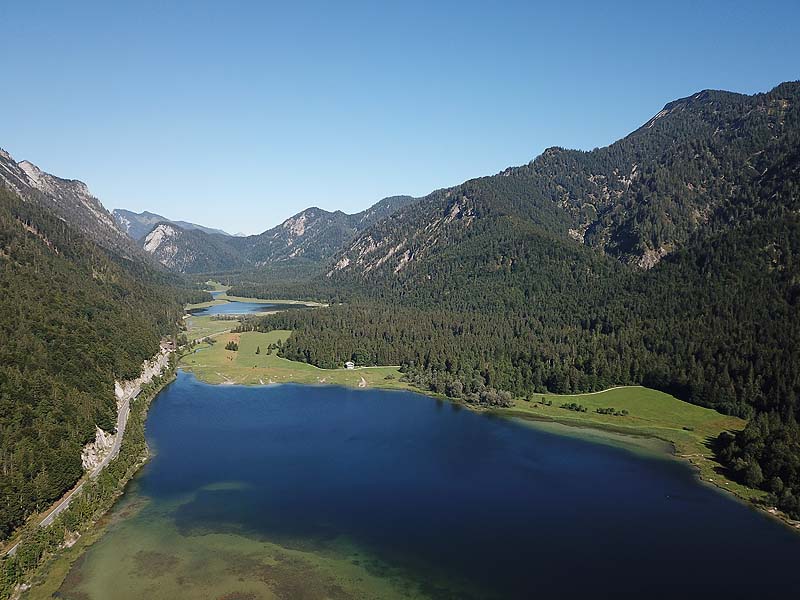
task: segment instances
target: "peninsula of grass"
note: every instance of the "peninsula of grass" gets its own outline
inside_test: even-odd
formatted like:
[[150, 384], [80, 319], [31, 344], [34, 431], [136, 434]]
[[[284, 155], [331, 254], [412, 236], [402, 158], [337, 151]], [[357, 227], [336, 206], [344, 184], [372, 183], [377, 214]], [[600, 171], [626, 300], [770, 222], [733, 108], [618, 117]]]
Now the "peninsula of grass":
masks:
[[[411, 389], [409, 384], [400, 381], [402, 375], [397, 367], [364, 367], [352, 369], [322, 369], [309, 364], [292, 361], [278, 356], [276, 350], [269, 351], [270, 346], [285, 342], [291, 331], [279, 330], [266, 333], [256, 332], [233, 333], [229, 332], [219, 334], [212, 338], [214, 343], [202, 342], [181, 357], [179, 365], [183, 370], [193, 373], [199, 380], [214, 384], [231, 384], [258, 385], [274, 383], [325, 384], [355, 387], [376, 387], [392, 389]], [[233, 342], [238, 346], [238, 350], [226, 350], [228, 343]], [[236, 327], [237, 321], [215, 321], [229, 324], [228, 328]], [[190, 325], [189, 338], [195, 336]]]
[[222, 333], [226, 333], [240, 325], [238, 320], [214, 318], [213, 316], [190, 316], [184, 320], [187, 326], [186, 336], [189, 341], [194, 341], [208, 337], [215, 337]]
[[[516, 399], [513, 407], [495, 411], [500, 414], [534, 420], [551, 421], [573, 426], [600, 429], [635, 436], [647, 436], [665, 441], [672, 445], [677, 456], [690, 462], [698, 469], [700, 478], [747, 500], [758, 500], [764, 498], [764, 493], [741, 485], [725, 477], [722, 467], [714, 458], [710, 443], [723, 431], [736, 431], [744, 428], [746, 421], [736, 417], [721, 414], [713, 410], [684, 402], [666, 393], [639, 386], [624, 386], [595, 393], [570, 395], [537, 394], [526, 400]], [[576, 405], [582, 407], [584, 411], [575, 410]], [[563, 404], [572, 408], [562, 408]]]

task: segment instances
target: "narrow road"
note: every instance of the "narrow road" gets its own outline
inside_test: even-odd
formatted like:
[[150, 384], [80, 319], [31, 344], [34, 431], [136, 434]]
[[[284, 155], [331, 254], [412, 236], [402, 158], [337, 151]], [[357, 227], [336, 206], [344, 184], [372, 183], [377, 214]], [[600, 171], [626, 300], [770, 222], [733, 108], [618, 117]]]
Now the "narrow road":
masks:
[[[121, 446], [130, 411], [130, 402], [139, 395], [140, 390], [136, 390], [135, 392], [124, 398], [119, 408], [117, 420], [116, 433], [114, 443], [110, 451], [100, 463], [85, 477], [81, 481], [75, 488], [64, 497], [39, 524], [42, 527], [46, 527], [53, 523], [56, 517], [68, 508], [73, 498], [80, 492], [87, 481], [94, 478], [113, 460], [118, 456]], [[16, 542], [6, 553], [6, 556], [13, 556], [15, 553], [20, 542]]]

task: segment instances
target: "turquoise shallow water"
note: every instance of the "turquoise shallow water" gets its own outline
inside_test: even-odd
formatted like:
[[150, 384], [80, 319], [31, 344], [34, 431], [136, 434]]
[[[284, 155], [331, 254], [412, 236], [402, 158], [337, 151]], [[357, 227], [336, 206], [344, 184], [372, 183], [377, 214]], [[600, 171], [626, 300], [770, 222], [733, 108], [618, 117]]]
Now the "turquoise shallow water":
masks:
[[799, 589], [800, 536], [700, 483], [686, 465], [661, 456], [542, 431], [507, 419], [487, 417], [413, 393], [293, 385], [252, 387], [206, 385], [183, 373], [153, 403], [146, 430], [155, 455], [115, 510], [128, 513], [76, 565], [61, 592], [63, 598], [380, 598], [391, 598], [672, 597], [769, 597]]

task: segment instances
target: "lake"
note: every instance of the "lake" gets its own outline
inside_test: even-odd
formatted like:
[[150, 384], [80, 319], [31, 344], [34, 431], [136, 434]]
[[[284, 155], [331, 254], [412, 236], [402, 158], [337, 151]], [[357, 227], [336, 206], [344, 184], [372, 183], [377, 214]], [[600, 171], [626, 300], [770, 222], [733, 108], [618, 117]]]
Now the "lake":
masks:
[[[202, 308], [194, 309], [189, 310], [190, 314], [197, 316], [230, 315], [250, 314], [270, 311], [307, 308], [306, 305], [295, 303], [288, 303], [276, 302], [272, 303], [258, 302], [234, 301], [228, 301], [223, 303]], [[223, 292], [211, 292], [212, 298], [216, 301]]]
[[59, 594], [73, 600], [213, 598], [219, 600], [358, 598], [543, 598], [772, 597], [799, 589], [800, 536], [697, 480], [688, 466], [660, 453], [556, 434], [519, 421], [489, 416], [413, 393], [292, 385], [251, 387], [207, 385], [182, 372], [153, 402], [147, 424], [148, 441], [155, 454], [114, 509], [107, 533], [75, 564]]

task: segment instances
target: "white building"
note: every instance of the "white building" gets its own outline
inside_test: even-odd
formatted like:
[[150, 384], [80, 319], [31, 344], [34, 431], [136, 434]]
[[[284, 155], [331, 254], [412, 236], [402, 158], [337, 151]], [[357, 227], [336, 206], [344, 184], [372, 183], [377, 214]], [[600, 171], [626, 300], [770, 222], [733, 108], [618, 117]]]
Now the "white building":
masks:
[[351, 370], [355, 368], [355, 363], [351, 361], [347, 361], [345, 364], [345, 368]]

